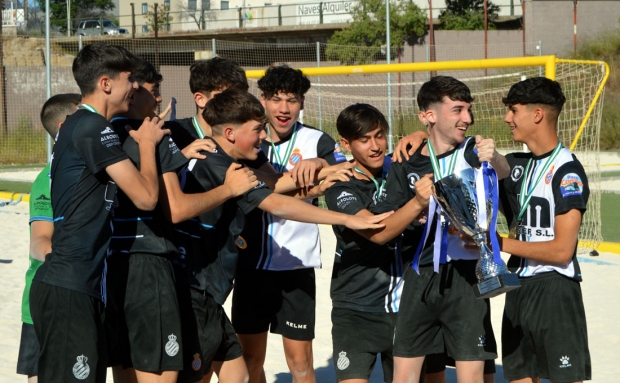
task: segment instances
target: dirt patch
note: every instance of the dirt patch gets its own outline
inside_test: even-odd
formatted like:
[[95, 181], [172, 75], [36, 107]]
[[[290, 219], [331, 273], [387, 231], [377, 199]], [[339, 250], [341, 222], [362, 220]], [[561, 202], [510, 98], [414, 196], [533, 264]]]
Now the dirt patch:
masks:
[[[45, 66], [45, 39], [38, 38], [10, 37], [3, 40], [4, 65], [14, 67], [22, 67]], [[51, 63], [53, 67], [71, 66], [74, 58], [74, 56], [64, 53], [61, 47], [52, 43], [51, 48]]]

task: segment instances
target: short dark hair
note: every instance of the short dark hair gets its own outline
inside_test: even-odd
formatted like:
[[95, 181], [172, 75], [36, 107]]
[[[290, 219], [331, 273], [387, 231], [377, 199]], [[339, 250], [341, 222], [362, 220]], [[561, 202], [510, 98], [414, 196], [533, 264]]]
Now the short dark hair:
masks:
[[121, 46], [104, 44], [105, 43], [95, 43], [84, 46], [78, 53], [73, 62], [72, 69], [74, 78], [83, 96], [92, 94], [96, 89], [97, 81], [101, 76], [106, 75], [116, 79], [121, 72], [134, 72], [140, 65], [140, 59], [136, 56]]
[[273, 67], [269, 67], [262, 78], [258, 80], [258, 86], [265, 98], [270, 98], [278, 93], [293, 94], [299, 97], [303, 97], [310, 88], [311, 84], [308, 78], [298, 69], [294, 69], [285, 64]]
[[67, 116], [73, 114], [76, 110], [81, 101], [82, 95], [75, 93], [67, 93], [63, 94], [58, 94], [51, 97], [44, 103], [40, 113], [40, 119], [45, 130], [54, 138], [56, 137], [59, 128], [59, 124], [65, 120]]
[[221, 134], [223, 127], [227, 124], [241, 125], [251, 120], [262, 121], [266, 121], [265, 111], [259, 100], [254, 96], [246, 91], [234, 89], [226, 89], [207, 102], [203, 113], [203, 117], [210, 126], [215, 134]]
[[426, 111], [433, 104], [443, 102], [443, 98], [446, 97], [453, 101], [459, 101], [472, 103], [474, 99], [468, 87], [462, 82], [450, 76], [435, 76], [421, 86], [417, 95], [417, 102], [421, 111]]
[[357, 139], [378, 128], [385, 134], [389, 131], [389, 126], [383, 114], [378, 109], [371, 105], [362, 103], [357, 103], [349, 106], [340, 112], [336, 124], [339, 135], [349, 141]]
[[148, 60], [140, 60], [140, 66], [132, 72], [134, 78], [138, 83], [141, 87], [145, 83], [157, 84], [163, 80], [163, 77]]
[[193, 63], [190, 67], [190, 78], [189, 82], [191, 93], [201, 92], [208, 93], [226, 88], [242, 90], [247, 92], [249, 87], [245, 71], [234, 61], [219, 57], [215, 57], [208, 60], [199, 60]]
[[559, 114], [561, 111], [566, 100], [566, 98], [559, 83], [553, 80], [548, 79], [544, 77], [534, 77], [518, 82], [511, 86], [507, 96], [502, 99], [502, 102], [507, 105], [522, 104], [522, 105], [535, 104], [549, 106]]

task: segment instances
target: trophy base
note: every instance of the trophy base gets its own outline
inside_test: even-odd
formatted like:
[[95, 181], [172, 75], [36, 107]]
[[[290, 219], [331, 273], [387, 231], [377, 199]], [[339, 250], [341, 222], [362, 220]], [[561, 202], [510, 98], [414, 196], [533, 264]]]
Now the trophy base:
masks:
[[478, 283], [473, 287], [477, 298], [482, 299], [491, 298], [520, 287], [520, 283], [517, 274], [507, 273], [505, 274], [500, 274], [491, 278]]

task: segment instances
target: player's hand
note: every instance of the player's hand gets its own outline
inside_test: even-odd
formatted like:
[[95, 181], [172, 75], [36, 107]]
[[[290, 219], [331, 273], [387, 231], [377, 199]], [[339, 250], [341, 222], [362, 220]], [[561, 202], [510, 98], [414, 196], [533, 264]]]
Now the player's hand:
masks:
[[314, 183], [315, 177], [317, 172], [319, 171], [327, 164], [325, 160], [318, 158], [309, 159], [300, 161], [296, 164], [294, 168], [290, 171], [293, 181], [297, 183], [300, 187], [304, 187], [309, 186]]
[[415, 183], [415, 188], [416, 194], [414, 198], [420, 203], [420, 205], [424, 207], [428, 206], [431, 197], [434, 191], [433, 174], [427, 174]]
[[471, 250], [475, 250], [479, 249], [479, 248], [473, 238], [461, 232], [460, 231], [459, 236], [461, 240], [464, 248]]
[[428, 216], [428, 207], [424, 209], [420, 212], [420, 214], [414, 219], [417, 221], [421, 223], [421, 224], [425, 224], [427, 222]]
[[323, 180], [319, 186], [320, 195], [324, 195], [327, 190], [337, 181], [348, 182], [353, 175], [349, 169], [342, 169], [338, 171], [329, 175]]
[[232, 163], [229, 167], [225, 175], [224, 186], [228, 187], [233, 198], [241, 195], [258, 185], [258, 181], [252, 170], [246, 167], [242, 167], [242, 165], [237, 163]]
[[208, 157], [200, 152], [208, 152], [213, 153], [217, 152], [216, 145], [210, 138], [205, 138], [203, 139], [197, 139], [183, 149], [182, 152], [187, 159], [204, 159]]
[[353, 230], [376, 229], [385, 227], [385, 223], [380, 223], [395, 212], [391, 211], [385, 213], [372, 216], [367, 216], [349, 215], [345, 224], [345, 226]]
[[163, 129], [164, 121], [155, 116], [151, 118], [147, 117], [145, 118], [143, 123], [138, 130], [134, 130], [129, 127], [128, 134], [139, 144], [146, 144], [151, 143], [156, 146], [163, 138], [166, 135], [170, 134], [170, 129]]
[[496, 150], [495, 144], [493, 139], [491, 138], [484, 139], [482, 136], [478, 135], [475, 138], [475, 148], [477, 151], [478, 158], [480, 162], [491, 162], [494, 158], [494, 156], [499, 155]]
[[393, 160], [400, 163], [404, 160], [408, 161], [409, 159], [428, 137], [427, 133], [423, 131], [417, 131], [406, 136], [401, 139], [397, 144], [394, 150], [392, 157]]

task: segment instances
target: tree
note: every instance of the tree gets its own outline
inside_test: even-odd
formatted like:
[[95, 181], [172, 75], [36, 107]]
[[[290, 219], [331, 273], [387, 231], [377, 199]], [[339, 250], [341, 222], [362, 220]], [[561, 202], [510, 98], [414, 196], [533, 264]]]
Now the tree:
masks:
[[[80, 20], [87, 19], [98, 19], [105, 16], [107, 11], [112, 11], [115, 6], [113, 0], [71, 0], [71, 14], [72, 28], [75, 29]], [[50, 16], [52, 26], [60, 27], [61, 30], [66, 31], [67, 23], [67, 0], [63, 1], [50, 1]], [[45, 0], [36, 0], [41, 11], [45, 12]]]
[[[361, 0], [358, 4], [352, 8], [351, 13], [353, 20], [347, 28], [337, 32], [330, 38], [326, 53], [328, 59], [337, 60], [344, 64], [367, 63], [373, 60], [381, 51], [381, 46], [385, 47], [386, 41], [386, 13], [385, 0]], [[424, 35], [427, 23], [427, 19], [421, 9], [411, 1], [390, 1], [390, 30], [391, 46], [390, 53], [395, 48], [399, 49], [406, 40], [413, 37]], [[360, 50], [360, 46], [369, 48]]]
[[189, 1], [182, 1], [184, 0], [178, 2], [178, 7], [181, 11], [181, 19], [190, 19], [194, 21], [199, 29], [205, 29], [206, 21], [213, 21], [217, 19], [216, 11], [211, 10], [211, 0], [204, 0], [200, 1], [202, 9], [196, 9], [196, 2], [192, 2], [191, 6]]
[[[441, 24], [439, 28], [446, 30], [480, 30], [484, 29], [484, 0], [446, 0], [446, 9], [440, 13], [439, 20]], [[494, 21], [497, 19], [500, 7], [487, 0], [488, 29], [495, 29]]]
[[[169, 25], [172, 20], [173, 22], [173, 17], [169, 15], [170, 7], [165, 5], [158, 4], [157, 15], [157, 31], [169, 31]], [[148, 28], [149, 26], [149, 31], [155, 31], [155, 7], [153, 3], [149, 8], [146, 17]]]

